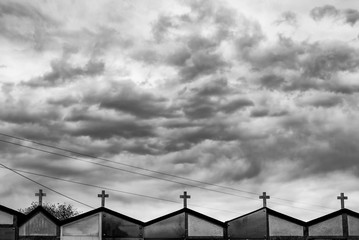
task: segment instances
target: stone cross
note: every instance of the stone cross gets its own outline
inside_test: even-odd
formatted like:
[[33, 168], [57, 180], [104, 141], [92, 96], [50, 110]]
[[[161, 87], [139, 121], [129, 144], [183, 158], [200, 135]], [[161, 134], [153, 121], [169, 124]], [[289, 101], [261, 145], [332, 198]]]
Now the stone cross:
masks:
[[97, 196], [102, 198], [101, 202], [101, 206], [104, 207], [105, 205], [105, 198], [108, 198], [109, 196], [109, 194], [105, 194], [105, 192], [103, 189], [101, 194], [97, 194], [99, 195]]
[[187, 208], [187, 198], [188, 198], [192, 197], [189, 195], [188, 196], [186, 191], [184, 191], [184, 195], [179, 195], [181, 196], [179, 197], [184, 199], [184, 208]]
[[39, 193], [35, 193], [35, 196], [39, 196], [39, 206], [42, 206], [42, 197], [47, 195], [45, 194], [47, 193], [43, 193], [42, 189], [39, 189]]
[[341, 193], [340, 196], [336, 196], [338, 197], [336, 198], [341, 200], [341, 209], [344, 209], [344, 200], [347, 200], [349, 198], [346, 196], [344, 196], [344, 193]]
[[258, 197], [260, 198], [258, 199], [263, 199], [263, 207], [266, 207], [267, 205], [266, 200], [271, 198], [269, 197], [271, 196], [267, 196], [265, 191], [264, 193], [263, 191], [263, 195]]

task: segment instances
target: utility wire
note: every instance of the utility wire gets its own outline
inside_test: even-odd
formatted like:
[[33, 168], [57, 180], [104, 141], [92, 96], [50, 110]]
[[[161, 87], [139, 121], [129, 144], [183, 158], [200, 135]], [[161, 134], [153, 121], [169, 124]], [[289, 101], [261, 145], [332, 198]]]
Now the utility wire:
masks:
[[[216, 187], [231, 190], [245, 193], [258, 196], [260, 194], [253, 192], [225, 186], [206, 182], [188, 178], [175, 175], [158, 171], [152, 170], [145, 168], [123, 163], [118, 162], [103, 158], [87, 154], [82, 153], [68, 149], [47, 144], [25, 138], [4, 133], [0, 132], [0, 135], [16, 139], [23, 141], [29, 142], [42, 146], [63, 151], [77, 155], [100, 160], [128, 167], [142, 170], [171, 177], [184, 180], [198, 183]], [[276, 196], [271, 196], [273, 200], [274, 199], [292, 203], [297, 203], [304, 204], [310, 206], [318, 207], [326, 209], [330, 209], [334, 210], [331, 208], [319, 205], [312, 204], [296, 201], [280, 198], [274, 197]]]
[[[106, 190], [125, 194], [137, 196], [151, 199], [156, 200], [164, 201], [177, 204], [181, 203], [180, 201], [176, 201], [162, 198], [155, 197], [147, 195], [130, 192], [125, 191], [107, 187], [96, 185], [66, 179], [61, 178], [33, 172], [17, 169], [11, 168], [15, 171], [24, 173], [48, 178], [70, 183], [75, 184], [91, 187]], [[234, 213], [239, 213], [236, 211], [237, 212], [222, 209], [212, 208], [202, 206], [193, 204], [188, 204], [196, 207], [208, 209], [220, 211]]]
[[[49, 151], [42, 149], [37, 148], [24, 145], [4, 140], [0, 140], [0, 142], [2, 142], [34, 150], [50, 154], [67, 158], [75, 160], [89, 163], [108, 168], [129, 173], [148, 177], [157, 179], [174, 183], [179, 184], [186, 186], [205, 190], [223, 194], [237, 197], [242, 198], [250, 199], [255, 200], [259, 200], [256, 198], [254, 198], [235, 194], [221, 191], [207, 188], [199, 186], [181, 182], [176, 181], [159, 177], [131, 171], [111, 166], [106, 165], [91, 161], [82, 159], [75, 157]], [[319, 212], [319, 211], [288, 205], [281, 203], [274, 202], [272, 201], [273, 204], [281, 205], [304, 210], [310, 211]]]
[[10, 168], [1, 163], [0, 162], [0, 166], [7, 169], [24, 178], [45, 188], [64, 197], [88, 207], [93, 209], [96, 208], [87, 204], [77, 200], [64, 194], [49, 187], [34, 180], [26, 176], [25, 176], [17, 171]]
[[[61, 181], [80, 185], [96, 188], [110, 191], [122, 193], [141, 197], [157, 200], [178, 204], [182, 202], [161, 198], [155, 197], [147, 195], [130, 192], [125, 191], [107, 187], [91, 184], [61, 178], [33, 172], [17, 169], [11, 168], [12, 171], [20, 172], [37, 176], [44, 177]], [[201, 208], [214, 210], [233, 213], [237, 213], [240, 211], [233, 211], [215, 208], [211, 208], [198, 205], [197, 205], [190, 203], [189, 205]], [[7, 169], [9, 169], [10, 170], [11, 169], [7, 167]]]

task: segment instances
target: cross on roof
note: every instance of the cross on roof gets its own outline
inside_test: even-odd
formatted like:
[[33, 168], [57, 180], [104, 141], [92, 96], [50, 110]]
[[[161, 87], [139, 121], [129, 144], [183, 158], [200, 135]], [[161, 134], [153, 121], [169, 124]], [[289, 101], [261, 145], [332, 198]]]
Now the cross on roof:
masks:
[[336, 198], [341, 200], [341, 209], [344, 209], [344, 201], [348, 199], [348, 197], [343, 195], [345, 194], [343, 193], [341, 193], [340, 196], [336, 196], [338, 197]]
[[189, 195], [188, 196], [186, 191], [184, 191], [184, 195], [180, 195], [180, 199], [181, 198], [185, 199], [183, 200], [184, 202], [184, 208], [187, 208], [187, 198], [188, 198], [192, 197]]
[[42, 206], [42, 197], [47, 195], [46, 194], [45, 192], [44, 194], [42, 189], [39, 189], [39, 193], [35, 193], [35, 196], [39, 196], [39, 206]]
[[105, 194], [105, 192], [103, 189], [101, 194], [97, 194], [99, 195], [97, 196], [102, 198], [101, 201], [101, 206], [104, 207], [105, 205], [105, 198], [108, 198], [109, 196], [109, 194]]
[[269, 194], [267, 197], [266, 192], [263, 192], [263, 195], [258, 197], [260, 198], [258, 199], [263, 199], [263, 207], [266, 207], [267, 205], [266, 200], [271, 198], [270, 197]]

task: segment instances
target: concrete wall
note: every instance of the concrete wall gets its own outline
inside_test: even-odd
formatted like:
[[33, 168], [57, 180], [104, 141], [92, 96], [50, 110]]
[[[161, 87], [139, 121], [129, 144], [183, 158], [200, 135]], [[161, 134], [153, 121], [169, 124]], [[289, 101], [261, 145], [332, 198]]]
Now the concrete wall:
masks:
[[43, 214], [42, 213], [38, 213], [21, 226], [19, 230], [19, 235], [22, 236], [56, 236], [57, 234], [57, 226], [49, 219]]
[[102, 238], [103, 240], [116, 238], [117, 239], [130, 239], [134, 240], [140, 238], [142, 238], [143, 233], [142, 230], [142, 226], [139, 225], [128, 221], [113, 215], [106, 213], [102, 213]]
[[247, 238], [259, 238], [263, 239], [266, 235], [267, 231], [266, 210], [264, 209], [233, 220], [229, 222], [228, 223], [228, 237], [232, 239]]
[[348, 217], [348, 228], [349, 236], [359, 236], [359, 219], [351, 216], [349, 214]]
[[224, 233], [223, 227], [217, 225], [199, 218], [191, 215], [189, 213], [188, 218], [188, 235], [189, 237], [194, 236], [212, 236], [223, 237]]
[[342, 236], [343, 234], [342, 221], [342, 215], [335, 217], [322, 222], [316, 224], [309, 227], [309, 236]]
[[269, 216], [269, 235], [272, 236], [303, 236], [304, 232], [303, 230], [303, 226], [296, 224], [280, 218], [270, 215]]
[[185, 215], [186, 214], [182, 213], [177, 215], [152, 224], [145, 227], [144, 230], [144, 237], [147, 238], [181, 238], [185, 237]]
[[14, 219], [13, 215], [11, 215], [5, 212], [1, 211], [0, 212], [0, 224], [7, 224], [12, 225], [13, 223], [13, 219]]
[[101, 233], [101, 224], [100, 217], [101, 217], [99, 213], [93, 215], [65, 225], [61, 227], [61, 240], [96, 240], [100, 239]]

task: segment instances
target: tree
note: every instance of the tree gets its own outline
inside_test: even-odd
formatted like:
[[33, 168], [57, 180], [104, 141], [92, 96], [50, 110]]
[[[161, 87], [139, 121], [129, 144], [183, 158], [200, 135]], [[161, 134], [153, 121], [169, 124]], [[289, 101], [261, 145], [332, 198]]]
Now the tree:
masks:
[[[60, 220], [63, 220], [80, 214], [82, 212], [77, 211], [71, 204], [62, 203], [62, 204], [59, 203], [55, 204], [45, 203], [41, 206], [45, 209], [51, 214], [55, 217]], [[32, 202], [30, 207], [29, 207], [22, 209], [18, 209], [18, 211], [24, 214], [27, 214], [34, 210], [38, 205], [38, 202]]]

